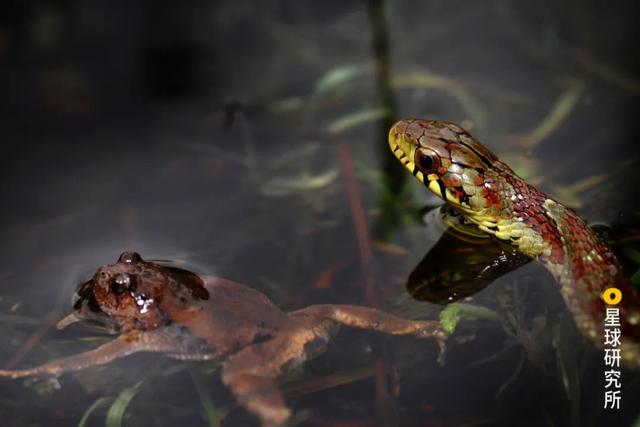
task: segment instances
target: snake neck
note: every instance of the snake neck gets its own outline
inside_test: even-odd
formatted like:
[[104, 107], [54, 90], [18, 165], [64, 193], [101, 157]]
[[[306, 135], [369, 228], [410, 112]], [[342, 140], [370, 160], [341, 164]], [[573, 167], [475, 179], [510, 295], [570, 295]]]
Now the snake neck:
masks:
[[466, 214], [481, 229], [503, 240], [508, 240], [523, 253], [539, 260], [560, 284], [560, 291], [580, 331], [600, 347], [603, 343], [604, 315], [606, 311], [606, 305], [600, 296], [606, 288], [617, 287], [624, 297], [619, 305], [624, 337], [633, 348], [623, 356], [633, 365], [640, 366], [640, 298], [625, 276], [622, 268], [613, 252], [597, 233], [590, 228], [575, 212], [559, 203], [511, 173], [497, 171], [491, 179], [501, 184], [494, 186], [499, 202], [480, 214]]
[[562, 296], [573, 316], [576, 324], [583, 334], [592, 340], [601, 349], [604, 343], [604, 316], [608, 307], [601, 297], [603, 292], [609, 288], [618, 288], [623, 296], [622, 301], [616, 306], [620, 311], [621, 329], [623, 334], [622, 351], [622, 361], [629, 366], [640, 367], [640, 298], [626, 277], [622, 267], [608, 245], [580, 218], [571, 210], [550, 199], [544, 206], [546, 213], [560, 233], [560, 242], [549, 241], [549, 245], [559, 245], [562, 250], [558, 255], [544, 256], [539, 258], [560, 284]]

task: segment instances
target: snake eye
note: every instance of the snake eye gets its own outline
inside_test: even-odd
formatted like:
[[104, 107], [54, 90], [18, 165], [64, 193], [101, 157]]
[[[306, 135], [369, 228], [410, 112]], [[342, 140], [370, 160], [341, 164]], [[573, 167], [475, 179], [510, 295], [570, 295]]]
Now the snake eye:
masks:
[[438, 168], [439, 163], [436, 154], [429, 150], [423, 149], [419, 149], [415, 154], [415, 162], [419, 169], [425, 173], [429, 173], [434, 170]]
[[111, 289], [114, 294], [119, 295], [123, 293], [129, 289], [131, 284], [131, 280], [129, 275], [125, 274], [118, 274], [114, 276], [111, 282]]
[[433, 165], [433, 161], [432, 157], [426, 154], [422, 154], [419, 160], [421, 168], [427, 170], [431, 169]]

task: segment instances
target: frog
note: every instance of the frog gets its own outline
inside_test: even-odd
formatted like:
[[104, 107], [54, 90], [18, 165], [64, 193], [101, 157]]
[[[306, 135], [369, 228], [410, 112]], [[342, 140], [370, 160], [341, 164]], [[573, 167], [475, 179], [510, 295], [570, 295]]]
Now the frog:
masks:
[[72, 311], [57, 323], [58, 330], [80, 321], [100, 322], [115, 334], [115, 338], [93, 349], [29, 368], [0, 371], [0, 378], [57, 377], [66, 373], [106, 364], [116, 359], [138, 352], [157, 352], [173, 358], [190, 361], [221, 361], [221, 380], [241, 406], [258, 418], [261, 427], [282, 427], [292, 414], [276, 381], [279, 376], [319, 354], [342, 326], [374, 331], [391, 335], [402, 335], [434, 339], [443, 351], [448, 334], [436, 320], [409, 320], [371, 307], [341, 304], [327, 304], [315, 305], [289, 312], [280, 309], [258, 290], [222, 277], [199, 275], [185, 269], [143, 259], [137, 252], [126, 251], [121, 254], [116, 263], [99, 267], [91, 278], [78, 288]]

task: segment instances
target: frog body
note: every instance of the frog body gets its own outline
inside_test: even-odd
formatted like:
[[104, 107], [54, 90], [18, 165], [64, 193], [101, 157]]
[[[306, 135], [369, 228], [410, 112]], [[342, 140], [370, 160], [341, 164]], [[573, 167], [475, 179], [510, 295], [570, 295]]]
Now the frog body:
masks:
[[352, 305], [315, 305], [288, 313], [281, 310], [264, 295], [256, 290], [227, 279], [208, 276], [202, 277], [185, 270], [145, 261], [135, 252], [124, 252], [115, 264], [100, 267], [91, 279], [80, 287], [73, 312], [57, 324], [59, 328], [84, 319], [96, 319], [112, 325], [120, 333], [116, 338], [94, 349], [31, 368], [14, 370], [0, 370], [0, 377], [18, 378], [36, 376], [54, 376], [103, 364], [136, 352], [158, 352], [184, 360], [223, 360], [222, 379], [243, 406], [259, 418], [263, 426], [282, 426], [291, 414], [275, 381], [278, 376], [314, 356], [343, 325], [395, 335], [412, 335], [422, 338], [435, 338], [441, 345], [447, 337], [439, 322], [406, 320], [372, 308]]

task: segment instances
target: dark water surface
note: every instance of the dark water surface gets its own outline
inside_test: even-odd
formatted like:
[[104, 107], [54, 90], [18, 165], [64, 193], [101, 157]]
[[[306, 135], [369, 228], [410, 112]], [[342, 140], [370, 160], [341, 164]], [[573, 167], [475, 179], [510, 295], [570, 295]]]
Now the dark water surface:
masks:
[[[437, 318], [442, 306], [412, 299], [406, 289], [407, 276], [442, 234], [433, 223], [420, 223], [420, 209], [439, 203], [408, 175], [405, 194], [394, 200], [385, 189], [386, 134], [382, 124], [388, 103], [381, 105], [372, 45], [375, 22], [368, 10], [373, 2], [328, 2], [320, 8], [298, 2], [129, 2], [124, 0], [91, 5], [74, 2], [10, 2], [11, 14], [0, 19], [0, 75], [5, 85], [1, 113], [0, 332], [0, 366], [27, 367], [96, 346], [108, 338], [93, 325], [75, 325], [59, 333], [52, 325], [70, 310], [73, 292], [98, 266], [114, 262], [122, 250], [136, 250], [148, 259], [168, 259], [198, 272], [223, 276], [259, 289], [285, 310], [320, 303], [380, 304], [387, 310], [408, 317]], [[579, 212], [590, 222], [602, 225], [631, 276], [640, 266], [637, 153], [639, 77], [638, 8], [633, 1], [598, 7], [594, 2], [457, 1], [386, 2], [388, 41], [395, 117], [428, 117], [460, 122], [522, 175]], [[440, 365], [433, 342], [377, 336], [361, 331], [343, 330], [322, 355], [281, 379], [297, 423], [313, 426], [346, 425], [459, 426], [633, 426], [640, 411], [640, 375], [624, 370], [622, 410], [603, 411], [603, 356], [577, 333], [553, 279], [539, 264], [530, 263], [496, 281], [464, 302], [487, 309], [479, 320], [462, 322]], [[225, 416], [222, 426], [251, 425], [256, 422], [237, 406], [218, 378], [218, 365], [182, 363], [156, 355], [136, 355], [105, 366], [61, 377], [57, 383], [0, 380], [0, 426], [75, 426], [95, 404], [86, 425], [211, 425], [207, 417]], [[374, 244], [362, 249], [353, 219], [353, 200], [361, 203]], [[350, 172], [357, 180], [360, 199], [347, 191]], [[466, 246], [454, 250], [450, 259], [469, 256]], [[373, 259], [363, 264], [363, 254], [373, 247]]]

